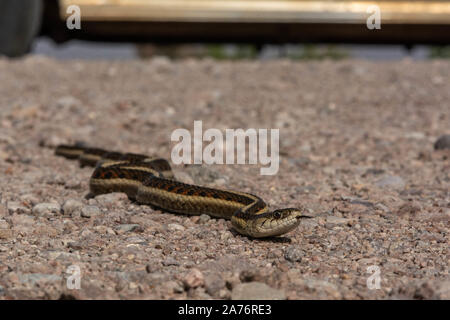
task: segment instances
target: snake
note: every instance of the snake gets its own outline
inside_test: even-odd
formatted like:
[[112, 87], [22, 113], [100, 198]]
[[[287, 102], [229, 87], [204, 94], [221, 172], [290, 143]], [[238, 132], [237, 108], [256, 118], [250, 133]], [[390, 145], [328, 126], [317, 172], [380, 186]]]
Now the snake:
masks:
[[267, 204], [259, 197], [249, 193], [230, 190], [225, 190], [184, 183], [176, 180], [170, 165], [166, 159], [133, 153], [125, 153], [98, 148], [88, 147], [83, 144], [77, 143], [72, 145], [65, 144], [56, 146], [55, 155], [60, 156], [73, 160], [78, 160], [80, 167], [95, 167], [89, 182], [89, 194], [92, 198], [98, 195], [116, 192], [125, 193], [129, 199], [139, 204], [146, 205], [165, 212], [188, 215], [200, 215], [205, 214], [215, 218], [222, 218], [231, 221], [231, 226], [237, 233], [252, 238], [276, 237], [287, 233], [293, 230], [299, 225], [302, 218], [311, 218], [303, 213], [304, 209], [294, 208], [287, 208], [270, 211]]

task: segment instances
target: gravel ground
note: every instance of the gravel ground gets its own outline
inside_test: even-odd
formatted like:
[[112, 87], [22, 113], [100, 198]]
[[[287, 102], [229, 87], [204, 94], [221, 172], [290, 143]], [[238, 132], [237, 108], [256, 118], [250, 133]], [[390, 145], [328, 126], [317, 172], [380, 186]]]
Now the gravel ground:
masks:
[[[22, 60], [0, 59], [0, 299], [51, 299], [66, 298], [89, 299], [131, 298], [160, 299], [450, 299], [449, 255], [450, 177], [449, 149], [434, 150], [433, 145], [440, 136], [450, 133], [450, 63], [446, 61], [413, 62], [409, 60], [376, 63], [354, 60], [295, 63], [287, 61], [224, 62], [188, 60], [174, 62], [161, 58], [144, 61], [59, 61], [41, 57], [29, 57]], [[122, 194], [116, 193], [85, 200], [92, 168], [81, 168], [74, 162], [54, 156], [51, 146], [79, 141], [104, 148], [170, 157], [172, 146], [170, 135], [175, 128], [193, 129], [193, 120], [203, 120], [203, 128], [280, 128], [280, 170], [275, 176], [262, 176], [255, 165], [174, 166], [176, 177], [182, 181], [256, 193], [274, 207], [304, 206], [313, 219], [304, 220], [298, 228], [284, 237], [265, 240], [252, 240], [232, 232], [228, 221], [201, 216], [190, 217], [161, 212], [131, 202]], [[81, 289], [67, 288], [70, 266], [81, 271]], [[367, 286], [370, 265], [378, 269]], [[380, 276], [379, 289], [372, 289], [376, 283], [376, 273]]]

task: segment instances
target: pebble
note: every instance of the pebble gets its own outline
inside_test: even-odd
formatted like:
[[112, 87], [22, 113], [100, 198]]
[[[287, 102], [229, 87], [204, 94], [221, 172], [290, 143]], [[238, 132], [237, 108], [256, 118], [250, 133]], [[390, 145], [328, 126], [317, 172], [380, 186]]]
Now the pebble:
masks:
[[8, 214], [8, 210], [7, 210], [6, 206], [0, 204], [0, 217], [3, 217], [7, 215]]
[[0, 229], [9, 229], [10, 227], [9, 223], [3, 219], [0, 219]]
[[246, 283], [239, 284], [233, 288], [231, 295], [231, 300], [285, 300], [286, 296], [283, 290], [274, 289], [270, 287], [264, 283], [258, 282], [250, 282]]
[[311, 279], [307, 279], [309, 280], [305, 280], [305, 284], [308, 289], [320, 293], [319, 297], [323, 295], [324, 296], [329, 296], [333, 298], [333, 299], [337, 299], [341, 298], [341, 294], [338, 289], [336, 285], [327, 281], [321, 280]]
[[448, 135], [443, 135], [437, 139], [437, 140], [434, 145], [434, 149], [437, 150], [450, 149], [450, 134], [446, 134]]
[[180, 265], [179, 262], [172, 258], [168, 258], [161, 263], [165, 266], [178, 266]]
[[74, 97], [72, 96], [66, 96], [59, 98], [56, 102], [56, 106], [60, 108], [68, 108], [75, 107], [80, 105], [80, 101]]
[[211, 217], [210, 216], [205, 214], [201, 214], [199, 217], [198, 222], [199, 224], [203, 224], [209, 221], [210, 219], [211, 221]]
[[184, 292], [184, 288], [182, 284], [177, 281], [169, 281], [166, 283], [166, 287], [174, 293], [180, 293]]
[[61, 208], [59, 204], [55, 203], [39, 203], [33, 207], [32, 212], [34, 215], [41, 216], [52, 216], [60, 213], [61, 212]]
[[168, 227], [167, 225], [168, 230], [173, 232], [176, 231], [184, 231], [185, 229], [185, 227], [181, 225], [173, 223], [172, 224], [168, 224]]
[[23, 283], [28, 283], [32, 285], [33, 285], [38, 282], [44, 281], [45, 282], [60, 282], [62, 279], [62, 277], [57, 275], [51, 274], [32, 273], [30, 274], [20, 274], [19, 277], [19, 281]]
[[233, 234], [229, 231], [223, 231], [225, 232], [221, 232], [220, 236], [220, 240], [223, 241], [234, 238]]
[[436, 286], [437, 288], [433, 290], [433, 295], [431, 299], [436, 300], [450, 300], [450, 280], [445, 280], [441, 282], [439, 281], [437, 285]]
[[381, 188], [403, 189], [405, 187], [405, 183], [403, 179], [401, 177], [388, 175], [375, 182], [375, 185], [380, 188]]
[[299, 248], [295, 246], [289, 246], [285, 251], [285, 252], [284, 256], [286, 260], [293, 262], [301, 262], [303, 256], [304, 257], [306, 255], [305, 251], [304, 251]]
[[93, 206], [89, 205], [88, 206], [84, 206], [81, 210], [81, 217], [88, 218], [90, 218], [94, 216], [100, 215], [101, 211], [97, 206]]
[[83, 203], [77, 200], [72, 199], [68, 199], [62, 206], [63, 214], [68, 216], [75, 217], [80, 216], [83, 207]]
[[107, 206], [112, 205], [116, 205], [118, 202], [123, 201], [127, 201], [128, 199], [127, 195], [125, 193], [121, 193], [115, 192], [116, 193], [112, 193], [100, 195], [96, 196], [95, 199], [97, 202], [99, 204]]
[[189, 273], [184, 277], [183, 282], [186, 288], [187, 289], [200, 287], [204, 285], [205, 284], [205, 280], [203, 275], [201, 271], [195, 268], [192, 268]]
[[139, 224], [121, 224], [117, 226], [116, 229], [119, 233], [132, 232], [139, 230], [141, 228]]
[[73, 178], [66, 180], [64, 184], [67, 189], [79, 189], [81, 186], [81, 181], [78, 179]]
[[156, 56], [151, 59], [151, 65], [155, 68], [158, 73], [166, 73], [171, 71], [172, 69], [173, 71], [173, 66], [171, 61], [168, 57], [164, 56]]
[[220, 291], [224, 288], [226, 284], [224, 280], [219, 275], [215, 274], [211, 274], [205, 277], [205, 288], [207, 293], [212, 296], [216, 296], [220, 295]]
[[340, 225], [343, 224], [347, 224], [352, 220], [350, 219], [340, 217], [332, 216], [327, 216], [326, 218], [326, 222], [332, 224]]
[[0, 239], [9, 239], [13, 237], [13, 230], [9, 229], [0, 229]]
[[30, 209], [28, 208], [20, 202], [12, 201], [11, 201], [7, 203], [7, 208], [8, 212], [10, 215], [15, 214], [30, 214]]
[[82, 242], [73, 241], [69, 241], [67, 244], [67, 247], [74, 250], [79, 250], [83, 249], [83, 247]]
[[63, 251], [48, 251], [47, 254], [48, 259], [53, 260], [57, 259], [62, 260], [60, 259], [70, 258], [71, 256], [71, 254]]
[[23, 203], [24, 202], [33, 206], [39, 203], [39, 200], [35, 195], [31, 194], [25, 194], [21, 196], [20, 195], [20, 199]]
[[79, 234], [80, 237], [83, 238], [89, 238], [93, 236], [93, 232], [86, 228], [87, 229], [83, 229]]

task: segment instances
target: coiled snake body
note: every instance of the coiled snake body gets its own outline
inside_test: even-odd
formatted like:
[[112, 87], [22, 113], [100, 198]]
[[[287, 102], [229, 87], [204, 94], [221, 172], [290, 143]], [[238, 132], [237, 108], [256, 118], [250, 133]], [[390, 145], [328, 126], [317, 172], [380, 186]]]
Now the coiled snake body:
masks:
[[213, 217], [230, 219], [233, 228], [241, 234], [255, 238], [275, 236], [287, 233], [297, 227], [301, 218], [305, 218], [300, 209], [290, 208], [269, 211], [265, 202], [257, 196], [247, 193], [216, 189], [187, 184], [174, 180], [170, 165], [167, 160], [160, 158], [152, 158], [139, 154], [112, 152], [97, 148], [89, 148], [77, 145], [60, 145], [55, 149], [55, 154], [70, 159], [77, 159], [81, 166], [96, 166], [90, 180], [90, 192], [92, 196], [114, 192], [125, 192], [130, 199], [165, 211], [191, 215], [207, 214]]

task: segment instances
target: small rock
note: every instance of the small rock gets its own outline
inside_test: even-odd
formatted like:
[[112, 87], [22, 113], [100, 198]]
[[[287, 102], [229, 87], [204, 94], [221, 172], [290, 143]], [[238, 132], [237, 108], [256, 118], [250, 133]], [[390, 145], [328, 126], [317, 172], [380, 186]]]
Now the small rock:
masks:
[[83, 203], [79, 201], [73, 199], [69, 199], [62, 205], [63, 214], [66, 215], [73, 217], [76, 217], [81, 215], [81, 212], [83, 207]]
[[154, 67], [158, 73], [165, 73], [170, 72], [173, 68], [172, 62], [171, 61], [168, 57], [164, 56], [156, 56], [151, 59], [151, 65], [154, 66]]
[[[108, 227], [106, 229], [106, 233], [110, 235], [117, 235], [117, 234], [112, 228]], [[142, 230], [140, 227], [135, 230], [137, 231], [142, 231]]]
[[211, 217], [210, 216], [205, 214], [201, 214], [199, 217], [198, 223], [201, 224], [203, 224], [209, 221], [210, 219], [211, 221]]
[[223, 178], [219, 178], [219, 179], [214, 180], [213, 184], [216, 186], [223, 186], [227, 184], [227, 180]]
[[174, 293], [180, 293], [184, 292], [184, 288], [182, 284], [177, 281], [169, 281], [166, 283], [166, 287]]
[[239, 284], [232, 290], [231, 297], [232, 300], [285, 300], [286, 298], [284, 291], [276, 289], [270, 287], [264, 283], [258, 282], [250, 282], [246, 283]]
[[88, 218], [99, 215], [101, 212], [101, 211], [98, 207], [89, 205], [88, 206], [84, 206], [81, 210], [81, 217]]
[[388, 213], [386, 212], [390, 212], [390, 209], [385, 205], [381, 203], [377, 203], [376, 205], [375, 203], [375, 208], [382, 211]]
[[80, 101], [74, 97], [72, 96], [66, 96], [59, 98], [56, 102], [56, 106], [60, 108], [69, 108], [76, 107], [80, 105]]
[[10, 229], [10, 226], [8, 222], [3, 219], [0, 219], [0, 229]]
[[165, 266], [179, 266], [179, 262], [172, 258], [168, 258], [161, 263]]
[[75, 178], [71, 178], [67, 180], [66, 180], [64, 184], [67, 189], [79, 189], [81, 186], [81, 181], [79, 179]]
[[81, 250], [83, 247], [81, 242], [71, 241], [67, 243], [67, 247], [74, 250]]
[[347, 224], [352, 220], [350, 219], [340, 217], [332, 216], [327, 216], [326, 219], [326, 223], [334, 224], [338, 225]]
[[172, 224], [168, 224], [167, 228], [168, 228], [169, 231], [184, 231], [185, 229], [185, 227], [181, 225], [173, 223]]
[[52, 216], [61, 212], [61, 208], [59, 204], [55, 203], [39, 203], [33, 207], [32, 212], [34, 215], [41, 216]]
[[223, 231], [225, 232], [221, 232], [220, 236], [220, 240], [223, 241], [230, 239], [234, 237], [232, 233], [229, 231]]
[[9, 229], [0, 229], [0, 239], [9, 239], [13, 237], [13, 230]]
[[410, 215], [414, 216], [418, 214], [421, 210], [421, 207], [419, 203], [415, 202], [407, 202], [399, 207], [397, 211], [397, 214], [400, 215]]
[[327, 281], [321, 280], [309, 279], [304, 281], [305, 286], [311, 291], [320, 293], [321, 297], [323, 295], [327, 295], [333, 298], [333, 299], [337, 299], [341, 298], [341, 294], [338, 289], [336, 285]]
[[417, 284], [413, 297], [414, 299], [441, 300], [448, 300], [450, 297], [450, 281], [444, 281], [428, 280], [421, 283]]
[[99, 204], [107, 206], [113, 205], [117, 205], [117, 203], [123, 201], [127, 201], [128, 199], [127, 195], [125, 193], [121, 193], [115, 192], [116, 193], [112, 193], [100, 195], [96, 196], [95, 199], [97, 202]]
[[302, 250], [300, 249], [295, 246], [290, 246], [285, 250], [285, 254], [284, 256], [286, 260], [293, 262], [301, 262], [302, 258], [307, 254]]
[[140, 225], [138, 224], [121, 224], [116, 227], [116, 230], [120, 233], [131, 232], [136, 231], [140, 229]]
[[382, 188], [403, 189], [405, 187], [405, 183], [403, 179], [401, 177], [397, 176], [392, 176], [388, 175], [375, 182], [375, 185], [380, 188]]
[[13, 232], [10, 228], [10, 226], [8, 222], [2, 219], [0, 219], [0, 239], [8, 239], [12, 237], [13, 236]]
[[58, 283], [62, 281], [62, 277], [57, 275], [51, 274], [31, 273], [29, 274], [20, 274], [19, 277], [19, 281], [22, 283], [26, 283], [31, 285], [35, 285], [38, 282], [54, 282]]
[[98, 226], [94, 226], [93, 229], [96, 232], [100, 234], [109, 234], [108, 229], [110, 229], [110, 228], [104, 225], [96, 225]]
[[450, 300], [450, 281], [448, 280], [446, 281], [439, 282], [438, 288], [434, 291], [434, 293], [432, 297], [433, 300]]
[[187, 293], [188, 300], [189, 299], [208, 300], [212, 299], [211, 298], [211, 296], [205, 292], [205, 289], [201, 287], [197, 287], [197, 288], [189, 290]]
[[405, 134], [405, 138], [415, 139], [418, 140], [422, 140], [426, 138], [426, 135], [422, 132], [409, 132]]
[[7, 203], [7, 208], [8, 212], [10, 215], [15, 214], [28, 214], [30, 213], [30, 209], [28, 208], [20, 202], [12, 201], [11, 201]]
[[330, 167], [328, 166], [329, 167], [324, 167], [322, 170], [324, 174], [331, 175], [331, 176], [336, 174], [336, 169], [334, 167]]
[[61, 251], [49, 251], [48, 250], [47, 255], [50, 260], [73, 260], [73, 259], [78, 257], [79, 258], [77, 254]]
[[6, 206], [0, 204], [0, 217], [4, 217], [8, 214], [8, 210], [7, 210]]
[[149, 264], [147, 265], [146, 265], [145, 269], [147, 273], [152, 273], [156, 272], [160, 270], [160, 266], [153, 264]]
[[86, 228], [82, 230], [79, 234], [81, 238], [89, 238], [93, 236], [93, 232]]
[[39, 201], [39, 199], [35, 196], [32, 194], [25, 194], [21, 196], [20, 195], [20, 200], [26, 204], [28, 204], [32, 206], [36, 205]]
[[446, 134], [448, 135], [443, 135], [440, 137], [438, 139], [435, 143], [434, 145], [434, 149], [437, 150], [450, 149], [450, 134]]
[[226, 283], [225, 282], [219, 275], [215, 274], [211, 274], [205, 277], [205, 288], [207, 293], [212, 296], [217, 296], [219, 295], [221, 290], [225, 287]]
[[185, 277], [183, 280], [184, 285], [187, 289], [200, 287], [204, 285], [205, 281], [204, 277], [201, 271], [195, 268], [194, 268], [190, 270], [190, 271]]

